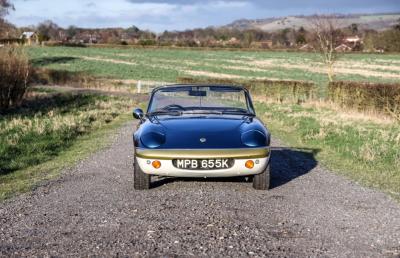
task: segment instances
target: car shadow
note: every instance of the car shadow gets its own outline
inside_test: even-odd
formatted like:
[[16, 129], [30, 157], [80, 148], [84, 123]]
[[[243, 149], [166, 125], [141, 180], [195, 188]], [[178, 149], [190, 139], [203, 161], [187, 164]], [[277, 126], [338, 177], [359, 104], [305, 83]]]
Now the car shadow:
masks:
[[321, 149], [299, 148], [275, 147], [272, 149], [270, 165], [271, 173], [271, 178], [270, 189], [276, 188], [288, 183], [289, 182], [308, 173], [318, 165], [318, 162], [315, 158], [315, 156]]
[[[315, 155], [320, 151], [319, 149], [301, 148], [279, 147], [273, 147], [271, 153], [270, 167], [271, 171], [271, 178], [270, 189], [277, 188], [290, 182], [291, 181], [308, 173], [318, 165], [318, 161], [315, 159]], [[251, 178], [247, 177], [217, 178], [172, 178], [160, 177], [152, 182], [152, 188], [156, 188], [168, 184], [179, 181], [202, 182], [236, 182], [240, 183], [251, 181]]]
[[36, 58], [31, 60], [31, 64], [35, 66], [44, 66], [54, 64], [63, 64], [74, 61], [80, 58], [75, 57], [61, 56], [60, 56], [56, 56], [52, 57], [46, 57]]
[[73, 108], [77, 109], [86, 105], [95, 104], [96, 100], [94, 97], [89, 94], [64, 94], [56, 92], [55, 93], [44, 95], [46, 96], [39, 96], [31, 98], [27, 98], [23, 100], [19, 106], [11, 108], [6, 110], [0, 111], [0, 115], [18, 115], [24, 117], [31, 117], [38, 113], [40, 114], [47, 113], [55, 109], [62, 109], [63, 113], [67, 112]]

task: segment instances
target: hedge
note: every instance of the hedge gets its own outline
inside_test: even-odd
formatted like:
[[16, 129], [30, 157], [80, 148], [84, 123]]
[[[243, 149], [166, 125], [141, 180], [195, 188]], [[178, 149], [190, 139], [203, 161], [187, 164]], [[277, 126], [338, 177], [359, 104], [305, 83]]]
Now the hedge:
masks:
[[290, 102], [299, 103], [316, 98], [317, 88], [315, 84], [311, 82], [301, 81], [287, 81], [281, 80], [277, 81], [273, 80], [254, 80], [220, 79], [193, 77], [181, 77], [177, 79], [179, 83], [192, 84], [212, 84], [235, 85], [241, 85], [248, 89], [252, 94], [254, 99], [267, 99], [282, 102]]
[[333, 102], [338, 104], [343, 107], [354, 108], [360, 110], [370, 110], [392, 114], [400, 115], [400, 83], [393, 84], [383, 83], [366, 83], [342, 81], [337, 81], [329, 83], [328, 89], [329, 99]]

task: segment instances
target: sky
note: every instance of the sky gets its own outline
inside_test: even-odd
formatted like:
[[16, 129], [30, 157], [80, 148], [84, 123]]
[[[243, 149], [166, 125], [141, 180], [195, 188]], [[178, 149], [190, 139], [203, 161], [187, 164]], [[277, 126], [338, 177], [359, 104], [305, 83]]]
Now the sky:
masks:
[[120, 27], [126, 28], [134, 25], [140, 28], [160, 32], [167, 30], [180, 30], [225, 25], [239, 19], [250, 19], [299, 15], [338, 13], [363, 13], [400, 12], [400, 0], [276, 0], [272, 1], [266, 0], [151, 0], [40, 0], [10, 0], [16, 7], [6, 18], [11, 22], [19, 26], [35, 25], [49, 19], [63, 27], [71, 25], [89, 28]]

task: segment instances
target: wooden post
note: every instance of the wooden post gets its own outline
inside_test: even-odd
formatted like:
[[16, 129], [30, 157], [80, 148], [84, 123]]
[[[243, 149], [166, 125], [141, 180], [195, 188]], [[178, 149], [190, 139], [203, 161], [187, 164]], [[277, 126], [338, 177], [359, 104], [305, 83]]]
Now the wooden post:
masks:
[[137, 83], [137, 93], [141, 93], [141, 82], [140, 79]]

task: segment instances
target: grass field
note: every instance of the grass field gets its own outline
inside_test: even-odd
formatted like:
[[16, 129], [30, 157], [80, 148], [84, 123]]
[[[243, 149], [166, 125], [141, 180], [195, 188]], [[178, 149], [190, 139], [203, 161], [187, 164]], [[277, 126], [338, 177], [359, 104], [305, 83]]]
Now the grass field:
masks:
[[[130, 48], [126, 49], [112, 48], [82, 48], [60, 47], [33, 47], [28, 49], [29, 55], [35, 67], [44, 67], [52, 69], [87, 73], [96, 76], [124, 80], [137, 80], [167, 82], [175, 82], [178, 76], [193, 76], [217, 78], [227, 78], [240, 79], [253, 78], [313, 81], [319, 85], [326, 85], [327, 80], [324, 67], [319, 61], [319, 56], [313, 53], [277, 52], [224, 51], [202, 50], [144, 49]], [[364, 54], [346, 54], [341, 57], [340, 62], [336, 64], [337, 79], [344, 80], [379, 82], [400, 82], [400, 55]]]
[[129, 112], [135, 104], [131, 99], [85, 94], [71, 94], [67, 93], [57, 94], [42, 91], [34, 98], [26, 101], [23, 107], [3, 114], [0, 119], [0, 201], [16, 193], [28, 190], [42, 180], [56, 176], [61, 169], [84, 157], [89, 153], [96, 150], [107, 143], [106, 135], [110, 133], [110, 129], [120, 126], [124, 122], [131, 118]]
[[390, 119], [380, 117], [376, 115], [365, 115], [355, 112], [344, 112], [335, 107], [320, 103], [292, 104], [262, 103], [258, 102], [256, 106], [257, 112], [263, 119], [274, 135], [293, 147], [317, 149], [316, 157], [318, 161], [332, 169], [356, 181], [368, 186], [381, 189], [389, 193], [396, 198], [400, 200], [400, 124]]

